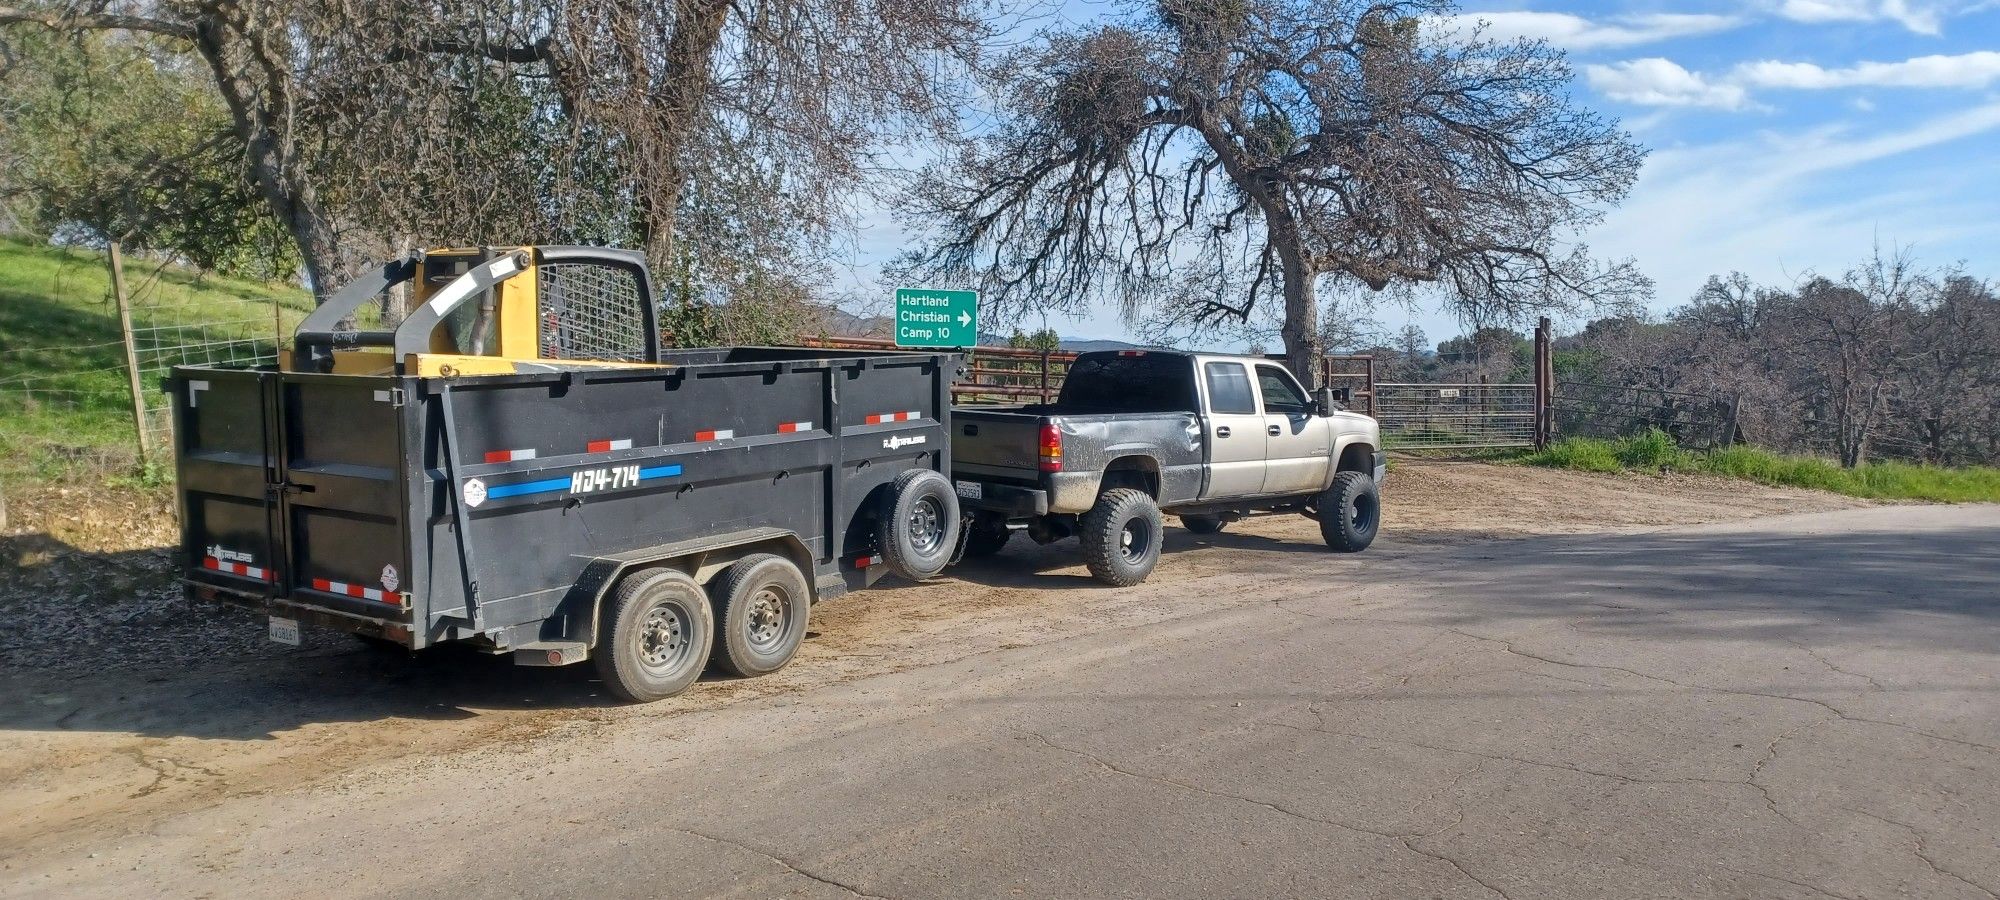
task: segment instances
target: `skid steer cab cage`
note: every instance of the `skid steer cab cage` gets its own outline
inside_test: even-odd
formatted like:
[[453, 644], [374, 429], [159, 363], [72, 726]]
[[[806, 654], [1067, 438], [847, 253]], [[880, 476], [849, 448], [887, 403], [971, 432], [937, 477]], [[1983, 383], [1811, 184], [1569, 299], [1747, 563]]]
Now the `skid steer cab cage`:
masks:
[[[353, 374], [493, 374], [523, 371], [517, 366], [482, 365], [475, 359], [658, 363], [661, 358], [653, 286], [643, 255], [637, 251], [577, 246], [424, 250], [363, 275], [336, 293], [296, 328], [292, 351], [280, 367], [292, 371]], [[391, 328], [371, 329], [357, 325], [369, 308], [400, 285], [407, 285], [407, 315]], [[427, 372], [417, 356], [438, 356]]]

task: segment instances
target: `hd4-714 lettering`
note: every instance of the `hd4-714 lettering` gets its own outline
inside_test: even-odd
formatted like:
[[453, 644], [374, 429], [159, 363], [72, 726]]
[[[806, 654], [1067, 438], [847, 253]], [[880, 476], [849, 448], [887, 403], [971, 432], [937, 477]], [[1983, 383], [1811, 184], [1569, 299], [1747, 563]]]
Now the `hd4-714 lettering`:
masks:
[[622, 466], [579, 471], [572, 474], [570, 490], [573, 494], [591, 493], [596, 491], [619, 489], [636, 485], [640, 479], [640, 467], [636, 465]]

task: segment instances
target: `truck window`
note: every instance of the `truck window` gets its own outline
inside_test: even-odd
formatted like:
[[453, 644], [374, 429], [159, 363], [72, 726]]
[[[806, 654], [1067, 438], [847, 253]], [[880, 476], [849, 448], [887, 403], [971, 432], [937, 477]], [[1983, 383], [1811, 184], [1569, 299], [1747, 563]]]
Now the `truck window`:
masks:
[[1205, 373], [1208, 389], [1211, 412], [1219, 414], [1257, 414], [1257, 409], [1246, 368], [1243, 364], [1232, 362], [1210, 362], [1205, 365]]
[[1186, 356], [1172, 354], [1148, 353], [1130, 356], [1106, 353], [1081, 355], [1070, 367], [1058, 397], [1058, 406], [1065, 409], [1105, 412], [1186, 412], [1196, 409], [1192, 368]]
[[1308, 402], [1288, 372], [1275, 366], [1258, 365], [1257, 372], [1266, 414], [1306, 415], [1310, 408]]

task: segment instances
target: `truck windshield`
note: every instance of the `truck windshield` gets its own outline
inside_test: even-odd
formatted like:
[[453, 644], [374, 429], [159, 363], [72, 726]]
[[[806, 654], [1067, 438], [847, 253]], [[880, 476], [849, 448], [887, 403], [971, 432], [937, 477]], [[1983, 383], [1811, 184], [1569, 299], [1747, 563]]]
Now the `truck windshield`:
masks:
[[1169, 353], [1148, 353], [1128, 356], [1107, 353], [1080, 356], [1071, 366], [1064, 380], [1057, 404], [1063, 408], [1107, 412], [1184, 412], [1195, 409], [1193, 368], [1186, 356]]

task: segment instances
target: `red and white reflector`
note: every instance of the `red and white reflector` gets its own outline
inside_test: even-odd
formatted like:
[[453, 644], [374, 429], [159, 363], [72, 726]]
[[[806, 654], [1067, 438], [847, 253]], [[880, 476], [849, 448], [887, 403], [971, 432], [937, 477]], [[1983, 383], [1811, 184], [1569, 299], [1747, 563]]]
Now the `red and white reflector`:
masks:
[[400, 596], [380, 589], [316, 578], [311, 581], [314, 590], [380, 602], [400, 604]]
[[883, 558], [880, 554], [860, 557], [855, 559], [854, 564], [857, 569], [865, 569], [873, 566], [882, 564]]
[[798, 433], [812, 430], [814, 424], [809, 421], [800, 421], [796, 422], [786, 422], [778, 424], [778, 433]]
[[734, 431], [729, 429], [723, 429], [719, 430], [708, 430], [696, 432], [694, 440], [698, 441], [709, 441], [733, 438], [735, 437]]
[[485, 452], [483, 459], [487, 463], [501, 463], [537, 459], [537, 451], [533, 449], [511, 449]]
[[267, 573], [265, 569], [240, 563], [223, 560], [210, 556], [204, 558], [202, 563], [203, 567], [210, 570], [245, 576], [261, 580], [268, 580]]
[[1139, 350], [1120, 350], [1117, 355], [1121, 357], [1141, 357], [1147, 355], [1147, 351]]
[[865, 422], [870, 425], [894, 422], [910, 421], [922, 418], [922, 413], [914, 411], [899, 412], [878, 414], [871, 414], [867, 416]]
[[628, 450], [632, 448], [634, 442], [630, 439], [618, 439], [616, 440], [595, 440], [587, 443], [587, 452], [596, 453], [608, 452], [618, 450]]

